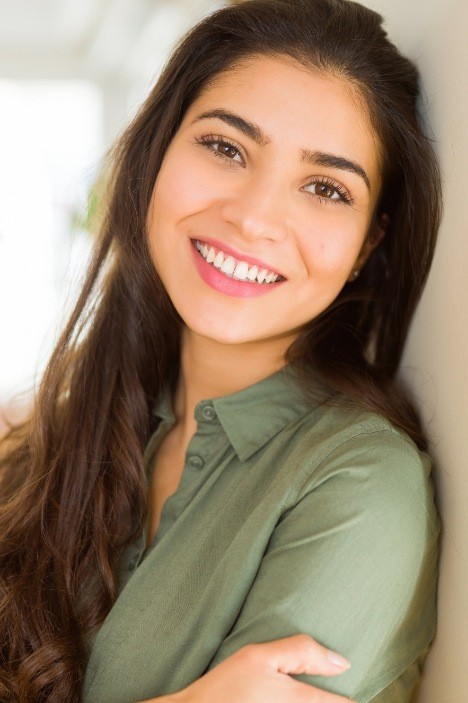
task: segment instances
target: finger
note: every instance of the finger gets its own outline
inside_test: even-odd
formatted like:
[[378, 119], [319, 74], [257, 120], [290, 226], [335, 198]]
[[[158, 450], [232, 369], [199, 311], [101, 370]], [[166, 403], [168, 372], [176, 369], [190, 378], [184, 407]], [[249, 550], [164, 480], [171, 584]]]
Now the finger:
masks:
[[350, 668], [350, 663], [345, 658], [323, 646], [307, 635], [301, 634], [276, 640], [259, 645], [266, 656], [268, 664], [279, 672], [287, 674], [318, 674], [328, 676], [338, 675]]

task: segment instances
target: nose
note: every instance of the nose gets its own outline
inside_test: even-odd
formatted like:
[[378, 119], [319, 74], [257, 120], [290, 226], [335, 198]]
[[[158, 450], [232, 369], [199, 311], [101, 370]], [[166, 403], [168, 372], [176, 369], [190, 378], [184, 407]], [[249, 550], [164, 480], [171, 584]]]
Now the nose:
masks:
[[287, 237], [288, 229], [286, 188], [276, 175], [266, 173], [262, 175], [257, 174], [240, 182], [234, 191], [230, 193], [223, 203], [222, 208], [222, 215], [225, 221], [233, 224], [245, 240], [266, 239], [276, 241], [282, 241]]

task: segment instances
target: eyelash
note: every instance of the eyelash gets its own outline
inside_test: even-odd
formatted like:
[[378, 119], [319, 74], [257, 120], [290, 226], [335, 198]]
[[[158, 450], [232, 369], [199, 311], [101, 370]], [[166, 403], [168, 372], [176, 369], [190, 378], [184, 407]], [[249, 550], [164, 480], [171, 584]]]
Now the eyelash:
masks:
[[322, 177], [317, 177], [307, 185], [317, 184], [326, 186], [336, 191], [339, 196], [340, 200], [334, 200], [330, 198], [326, 198], [317, 194], [311, 194], [315, 197], [322, 201], [333, 204], [338, 204], [341, 202], [347, 205], [353, 205], [355, 201], [355, 198], [351, 197], [347, 190], [345, 190], [342, 185], [327, 176], [320, 176]]
[[225, 138], [225, 137], [209, 134], [196, 139], [196, 142], [201, 145], [208, 148], [213, 154], [215, 156], [222, 159], [232, 165], [232, 164], [236, 163], [231, 159], [217, 151], [214, 147], [214, 145], [219, 144], [223, 144], [228, 146], [237, 151], [242, 157], [242, 149], [239, 145], [232, 141]]
[[[324, 202], [336, 205], [342, 203], [348, 205], [353, 205], [355, 201], [343, 186], [329, 177], [325, 176], [313, 178], [313, 180], [306, 185], [309, 186], [315, 184], [327, 186], [335, 191], [339, 195], [339, 199], [326, 198], [317, 194], [309, 193], [313, 197], [319, 200], [319, 202]], [[242, 156], [242, 148], [234, 142], [220, 135], [208, 134], [196, 139], [196, 142], [202, 146], [209, 149], [212, 154], [233, 166], [239, 162], [235, 162], [227, 156], [221, 153], [213, 147], [217, 144], [222, 144], [230, 147], [238, 152]]]

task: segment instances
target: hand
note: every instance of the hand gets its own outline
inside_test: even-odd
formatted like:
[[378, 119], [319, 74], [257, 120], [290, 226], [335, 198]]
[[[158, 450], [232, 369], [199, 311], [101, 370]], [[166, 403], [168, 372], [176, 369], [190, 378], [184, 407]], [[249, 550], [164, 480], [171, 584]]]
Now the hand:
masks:
[[167, 697], [153, 699], [154, 703], [166, 701], [176, 703], [212, 703], [218, 701], [225, 703], [302, 703], [349, 703], [349, 699], [327, 692], [305, 683], [293, 679], [289, 674], [316, 674], [328, 676], [335, 676], [349, 669], [349, 663], [345, 660], [316, 642], [309, 636], [300, 634], [266, 643], [246, 645], [186, 688]]

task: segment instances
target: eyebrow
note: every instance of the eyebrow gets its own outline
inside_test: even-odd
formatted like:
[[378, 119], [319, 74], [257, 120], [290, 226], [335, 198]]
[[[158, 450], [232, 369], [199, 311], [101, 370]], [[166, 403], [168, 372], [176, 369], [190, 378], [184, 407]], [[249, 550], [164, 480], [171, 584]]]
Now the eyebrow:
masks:
[[[344, 157], [333, 154], [305, 149], [301, 149], [301, 162], [313, 165], [328, 167], [351, 172], [361, 177], [364, 181], [369, 191], [371, 190], [370, 180], [362, 166], [355, 162]], [[238, 130], [247, 136], [261, 146], [268, 144], [271, 140], [258, 126], [231, 112], [217, 108], [205, 112], [197, 116], [192, 122], [192, 124], [204, 119], [216, 118], [221, 120]]]

